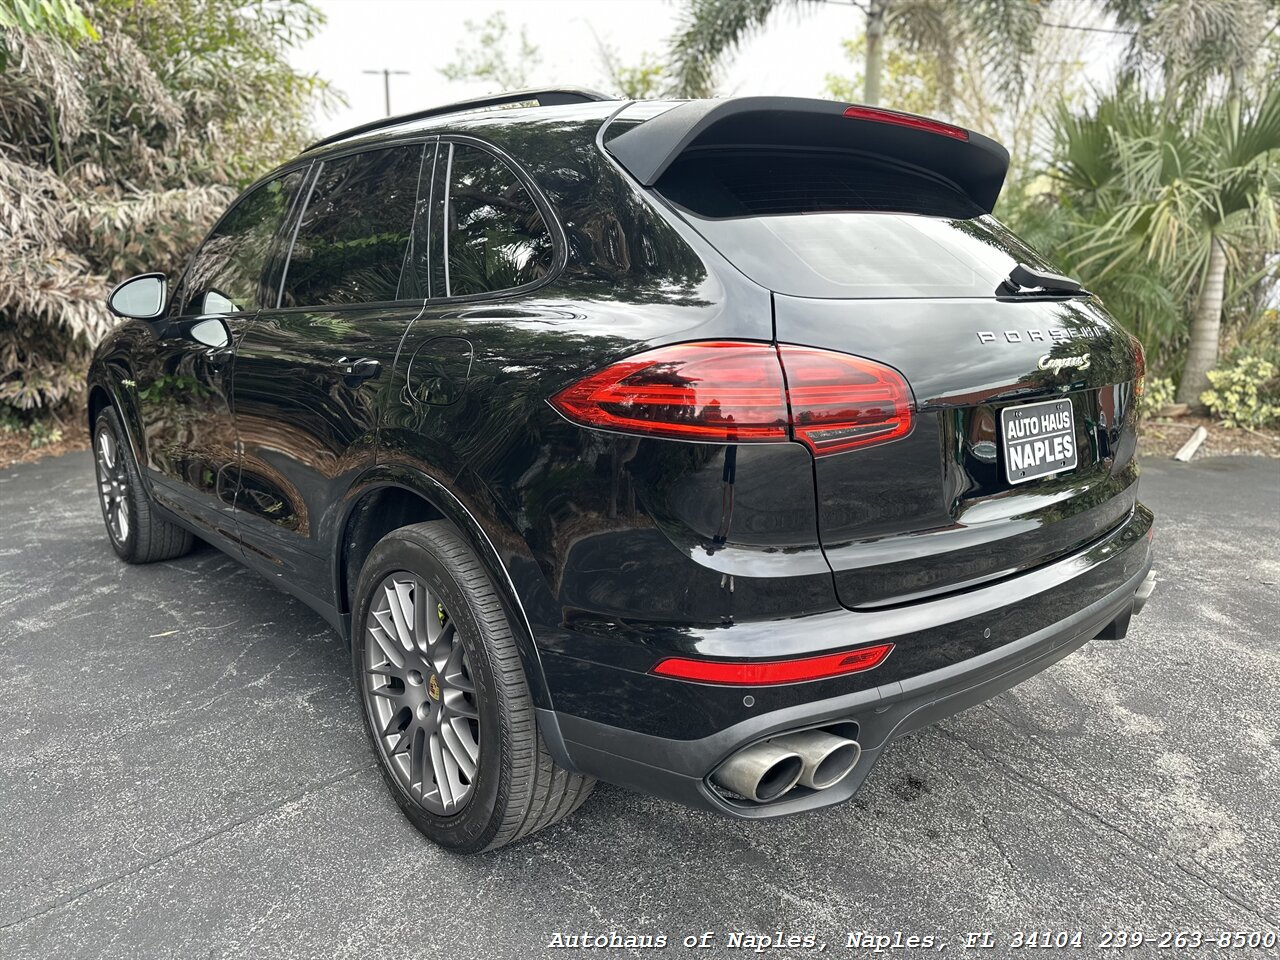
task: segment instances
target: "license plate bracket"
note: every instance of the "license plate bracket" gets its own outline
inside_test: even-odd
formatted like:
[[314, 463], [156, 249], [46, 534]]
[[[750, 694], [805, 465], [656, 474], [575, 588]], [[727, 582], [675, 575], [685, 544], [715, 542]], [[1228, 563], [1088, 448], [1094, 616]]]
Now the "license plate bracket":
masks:
[[1004, 407], [1000, 412], [1001, 444], [1007, 481], [1011, 484], [1022, 483], [1074, 469], [1078, 462], [1073, 405], [1069, 398]]

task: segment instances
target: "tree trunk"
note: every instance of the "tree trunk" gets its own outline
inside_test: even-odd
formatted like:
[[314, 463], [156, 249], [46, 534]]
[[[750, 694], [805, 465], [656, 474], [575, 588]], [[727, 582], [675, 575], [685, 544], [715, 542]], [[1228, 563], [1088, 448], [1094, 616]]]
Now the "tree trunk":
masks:
[[1162, 121], [1166, 124], [1171, 124], [1177, 110], [1178, 100], [1180, 89], [1180, 72], [1172, 60], [1166, 60], [1163, 70], [1164, 91], [1161, 115]]
[[1207, 272], [1201, 289], [1192, 323], [1190, 344], [1186, 364], [1176, 398], [1178, 402], [1190, 404], [1193, 409], [1203, 409], [1199, 396], [1210, 387], [1207, 373], [1216, 367], [1218, 359], [1219, 333], [1224, 294], [1227, 261], [1225, 248], [1215, 235], [1211, 241]]
[[870, 0], [867, 15], [864, 100], [867, 105], [879, 105], [883, 56], [883, 40], [885, 32], [885, 17], [888, 0]]

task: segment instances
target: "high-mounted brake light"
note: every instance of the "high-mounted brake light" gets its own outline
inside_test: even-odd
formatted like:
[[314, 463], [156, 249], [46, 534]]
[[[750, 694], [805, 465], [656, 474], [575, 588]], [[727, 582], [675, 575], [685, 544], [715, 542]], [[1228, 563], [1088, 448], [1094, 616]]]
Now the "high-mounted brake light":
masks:
[[862, 357], [808, 347], [727, 341], [674, 344], [624, 359], [573, 384], [551, 398], [551, 405], [568, 419], [584, 426], [630, 434], [715, 443], [802, 442], [818, 457], [903, 437], [912, 429], [912, 392], [898, 371]]
[[910, 114], [864, 106], [849, 106], [844, 112], [843, 117], [897, 125], [921, 130], [964, 141], [969, 141], [969, 134], [967, 130], [950, 124]]
[[754, 686], [803, 682], [870, 670], [882, 663], [895, 645], [887, 643], [839, 653], [798, 659], [748, 662], [737, 662], [681, 658], [668, 658], [661, 661], [650, 671], [654, 674], [679, 679], [715, 684]]

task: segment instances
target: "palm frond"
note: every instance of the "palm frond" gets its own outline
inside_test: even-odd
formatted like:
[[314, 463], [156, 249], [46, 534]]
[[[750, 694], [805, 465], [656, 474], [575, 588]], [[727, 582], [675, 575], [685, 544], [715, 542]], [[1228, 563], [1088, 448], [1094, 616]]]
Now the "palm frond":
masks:
[[687, 0], [681, 19], [680, 29], [670, 42], [671, 79], [668, 95], [695, 98], [712, 96], [714, 92], [716, 68], [720, 59], [737, 48], [742, 41], [762, 27], [774, 11], [786, 5], [814, 4], [819, 0]]

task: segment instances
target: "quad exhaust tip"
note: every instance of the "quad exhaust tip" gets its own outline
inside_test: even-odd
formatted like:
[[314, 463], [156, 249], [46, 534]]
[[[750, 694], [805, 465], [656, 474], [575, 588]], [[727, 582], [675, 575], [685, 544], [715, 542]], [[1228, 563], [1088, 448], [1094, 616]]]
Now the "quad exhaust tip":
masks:
[[808, 730], [780, 737], [775, 741], [801, 755], [804, 764], [798, 783], [815, 791], [826, 789], [840, 782], [854, 769], [861, 755], [861, 747], [858, 742], [820, 730]]
[[763, 803], [776, 799], [789, 791], [799, 782], [805, 764], [799, 754], [780, 745], [774, 741], [764, 741], [752, 745], [731, 756], [712, 776], [713, 783], [756, 803]]
[[780, 798], [799, 784], [813, 790], [824, 790], [837, 784], [854, 769], [861, 754], [860, 743], [822, 730], [805, 730], [753, 744], [733, 755], [712, 774], [711, 781], [721, 788], [757, 803], [766, 803]]

